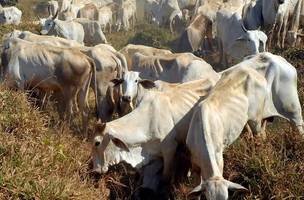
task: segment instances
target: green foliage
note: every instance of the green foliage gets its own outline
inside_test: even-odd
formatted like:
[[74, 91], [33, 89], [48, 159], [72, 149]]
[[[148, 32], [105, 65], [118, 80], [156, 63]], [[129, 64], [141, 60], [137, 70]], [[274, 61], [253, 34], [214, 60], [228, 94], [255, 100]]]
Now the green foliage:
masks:
[[134, 37], [130, 38], [128, 42], [128, 43], [135, 44], [140, 44], [154, 47], [158, 48], [171, 49], [171, 42], [175, 39], [175, 35], [174, 35], [167, 29], [161, 28], [157, 26], [148, 24], [142, 24], [137, 27], [137, 31]]

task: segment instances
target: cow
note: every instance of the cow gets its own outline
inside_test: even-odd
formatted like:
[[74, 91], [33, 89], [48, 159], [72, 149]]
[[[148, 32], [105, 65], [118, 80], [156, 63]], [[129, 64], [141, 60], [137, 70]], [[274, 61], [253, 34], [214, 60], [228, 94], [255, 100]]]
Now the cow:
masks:
[[102, 27], [104, 32], [106, 31], [106, 30], [108, 26], [108, 32], [111, 33], [113, 20], [113, 10], [112, 6], [106, 6], [99, 8], [98, 15], [98, 21]]
[[106, 37], [102, 31], [101, 25], [100, 25], [98, 21], [95, 20], [95, 21], [83, 18], [79, 18], [72, 20], [82, 25], [84, 32], [84, 42], [86, 45], [87, 46], [94, 46], [103, 43], [107, 43]]
[[209, 18], [202, 14], [199, 14], [195, 16], [195, 17], [188, 27], [185, 30], [181, 36], [179, 42], [178, 49], [179, 47], [179, 52], [193, 52], [198, 50], [201, 48], [203, 40], [207, 37], [207, 40], [209, 44], [209, 47], [212, 48], [212, 22]]
[[244, 22], [245, 27], [249, 30], [255, 30], [259, 28], [261, 28], [266, 31], [272, 29], [275, 23], [277, 14], [279, 9], [279, 6], [285, 2], [285, 0], [258, 0], [256, 1], [251, 1], [246, 4], [243, 8], [242, 15]]
[[228, 63], [227, 56], [229, 55], [231, 58], [239, 60], [244, 58], [246, 56], [259, 53], [265, 51], [267, 38], [267, 35], [261, 31], [257, 30], [251, 31], [253, 30], [248, 30], [244, 27], [243, 22], [241, 16], [237, 13], [232, 14], [230, 11], [222, 10], [217, 12], [217, 32], [218, 42], [220, 53], [220, 62], [224, 68]]
[[52, 35], [61, 37], [79, 42], [81, 44], [83, 44], [85, 34], [84, 31], [83, 26], [79, 23], [72, 21], [64, 21], [57, 19], [56, 19], [58, 15], [58, 11], [55, 16], [47, 18], [48, 19], [41, 19], [40, 21], [42, 28], [40, 32], [43, 35]]
[[96, 128], [96, 135], [93, 139], [92, 147], [93, 163], [93, 171], [97, 173], [106, 173], [109, 167], [118, 163], [124, 161], [130, 164], [134, 167], [139, 168], [147, 163], [154, 157], [161, 157], [164, 161], [163, 176], [166, 181], [170, 179], [171, 175], [171, 166], [177, 144], [185, 140], [189, 122], [193, 107], [199, 100], [204, 98], [208, 93], [217, 80], [213, 80], [209, 78], [181, 84], [175, 84], [171, 86], [166, 86], [166, 90], [160, 91], [153, 89], [155, 83], [148, 80], [139, 79], [139, 72], [127, 72], [128, 81], [130, 85], [138, 84], [138, 91], [131, 91], [137, 93], [136, 101], [138, 105], [132, 112], [123, 117], [110, 122], [106, 124], [97, 123]]
[[[267, 96], [263, 119], [268, 119], [277, 116], [286, 119], [290, 122], [297, 127], [299, 133], [304, 136], [304, 126], [303, 122], [301, 105], [298, 94], [297, 85], [297, 70], [289, 63], [282, 57], [266, 52], [246, 57], [244, 61], [228, 69], [235, 68], [245, 67], [252, 68], [256, 70], [264, 76], [267, 81], [268, 94]], [[267, 128], [266, 127], [267, 120], [264, 120], [263, 129]]]
[[254, 69], [243, 66], [244, 67], [231, 69], [223, 73], [221, 77], [208, 96], [204, 101], [200, 102], [193, 113], [188, 133], [186, 139], [186, 144], [191, 154], [191, 160], [194, 165], [200, 168], [201, 183], [189, 193], [188, 199], [195, 197], [204, 192], [207, 200], [228, 200], [228, 189], [233, 190], [248, 190], [240, 185], [226, 180], [223, 176], [223, 169], [224, 165], [223, 156], [223, 151], [238, 138], [247, 122], [251, 124], [253, 129], [257, 134], [261, 133], [261, 125], [262, 117], [267, 91], [267, 84], [265, 78]]
[[64, 118], [64, 111], [66, 114], [66, 118], [69, 123], [73, 111], [72, 109], [74, 100], [78, 98], [78, 105], [82, 115], [83, 127], [83, 131], [85, 135], [87, 134], [88, 116], [88, 97], [89, 87], [92, 79], [95, 80], [96, 76], [96, 68], [93, 60], [77, 49], [54, 47], [30, 42], [17, 38], [5, 40], [2, 56], [2, 64], [4, 67], [4, 72], [8, 87], [13, 87], [23, 90], [29, 88], [37, 88], [45, 92], [52, 91], [56, 93], [61, 97], [57, 100], [61, 103], [58, 105], [64, 105], [63, 110], [59, 107], [59, 113], [62, 120]]
[[19, 25], [21, 21], [22, 13], [19, 9], [13, 6], [9, 7], [0, 8], [0, 24], [10, 24]]
[[86, 18], [92, 20], [98, 20], [98, 13], [99, 15], [98, 7], [93, 3], [88, 3], [90, 4], [85, 4], [85, 6], [83, 7], [78, 11], [77, 18]]
[[121, 25], [124, 29], [124, 30], [128, 31], [130, 27], [130, 22], [133, 29], [134, 28], [136, 21], [136, 2], [133, 0], [128, 0], [123, 2], [118, 11], [117, 18], [116, 27], [117, 25], [117, 31], [120, 31], [121, 27]]
[[[128, 70], [124, 56], [118, 52], [111, 46], [105, 44], [101, 44], [94, 47], [82, 49], [81, 51], [88, 56], [93, 59], [96, 67], [96, 95], [98, 103], [97, 112], [97, 118], [104, 122], [111, 121], [114, 110], [112, 110], [114, 107], [111, 100], [107, 94], [109, 85], [110, 86], [111, 80], [117, 78], [121, 78], [123, 73], [127, 72]], [[91, 83], [92, 89], [95, 85], [94, 82]]]
[[80, 48], [84, 46], [73, 40], [69, 40], [59, 37], [52, 36], [48, 36], [38, 35], [28, 31], [24, 31], [14, 30], [14, 31], [3, 36], [4, 39], [15, 38], [19, 38], [30, 42], [34, 42], [44, 44], [60, 47], [72, 48], [73, 47], [78, 47]]
[[[147, 79], [155, 81], [156, 80], [160, 80], [165, 81], [170, 83], [174, 83], [185, 82], [185, 79], [192, 80], [186, 76], [191, 74], [192, 79], [198, 79], [201, 75], [205, 73], [211, 75], [207, 72], [214, 72], [212, 66], [207, 63], [202, 59], [195, 56], [191, 53], [181, 53], [163, 56], [146, 56], [140, 53], [135, 53], [133, 57], [133, 63], [132, 70], [140, 72], [141, 78]], [[193, 66], [189, 65], [194, 61], [199, 61], [200, 64]], [[203, 72], [198, 72], [201, 70]], [[191, 66], [191, 68], [188, 67]]]
[[128, 68], [131, 69], [133, 65], [133, 62], [132, 62], [134, 54], [138, 52], [142, 54], [147, 56], [158, 55], [168, 55], [173, 53], [170, 50], [160, 49], [148, 46], [143, 45], [139, 45], [129, 44], [128, 45], [121, 49], [120, 52], [121, 53], [126, 57]]

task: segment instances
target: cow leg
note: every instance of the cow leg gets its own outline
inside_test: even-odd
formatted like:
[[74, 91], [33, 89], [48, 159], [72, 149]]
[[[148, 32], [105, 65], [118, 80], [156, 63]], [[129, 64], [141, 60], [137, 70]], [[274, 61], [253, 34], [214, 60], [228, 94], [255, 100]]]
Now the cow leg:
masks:
[[262, 125], [261, 120], [249, 120], [248, 123], [253, 132], [253, 134], [257, 136], [258, 137], [262, 137], [262, 139], [265, 139], [266, 137], [267, 136], [262, 133]]
[[281, 44], [282, 44], [281, 32], [283, 24], [284, 23], [280, 22], [277, 32], [277, 41], [276, 45], [281, 48], [282, 48]]
[[172, 164], [174, 160], [175, 152], [176, 152], [177, 144], [174, 140], [174, 139], [171, 138], [166, 141], [164, 141], [162, 146], [161, 149], [161, 153], [162, 151], [164, 165], [163, 170], [163, 176], [165, 183], [169, 183], [171, 182], [172, 174], [173, 174], [172, 169]]
[[287, 30], [287, 21], [289, 20], [285, 19], [284, 20], [283, 27], [282, 38], [282, 42], [281, 47], [284, 48], [285, 46], [285, 41]]
[[78, 96], [79, 96], [79, 109], [82, 116], [82, 131], [85, 136], [85, 138], [88, 138], [87, 127], [88, 129], [88, 121], [89, 109], [89, 105], [87, 99], [88, 99], [87, 97], [88, 95], [86, 90], [81, 89]]
[[65, 88], [64, 91], [65, 110], [67, 112], [65, 112], [66, 114], [65, 121], [67, 121], [68, 125], [70, 125], [71, 117], [73, 113], [73, 103], [77, 92], [75, 88], [73, 87], [69, 87], [71, 88]]

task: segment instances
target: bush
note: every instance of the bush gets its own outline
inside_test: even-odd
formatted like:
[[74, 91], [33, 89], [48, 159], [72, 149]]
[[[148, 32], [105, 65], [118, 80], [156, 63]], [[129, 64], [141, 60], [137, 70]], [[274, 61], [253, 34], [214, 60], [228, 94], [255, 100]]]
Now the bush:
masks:
[[169, 49], [171, 49], [171, 43], [175, 38], [175, 36], [167, 29], [161, 28], [157, 26], [148, 24], [141, 24], [136, 27], [137, 30], [135, 36], [129, 39], [128, 43], [134, 44], [138, 44], [150, 46], [158, 48]]

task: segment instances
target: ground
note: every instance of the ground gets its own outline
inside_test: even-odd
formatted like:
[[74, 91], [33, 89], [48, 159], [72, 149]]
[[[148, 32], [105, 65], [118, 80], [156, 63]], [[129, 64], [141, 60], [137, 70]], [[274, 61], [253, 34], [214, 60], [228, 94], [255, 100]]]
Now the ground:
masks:
[[[30, 98], [25, 94], [18, 91], [9, 90], [1, 86], [0, 91], [0, 199], [110, 199], [131, 199], [131, 195], [136, 189], [136, 182], [139, 176], [129, 166], [121, 165], [111, 168], [109, 173], [97, 181], [89, 175], [90, 163], [90, 144], [83, 141], [83, 137], [80, 132], [80, 121], [79, 116], [74, 120], [70, 129], [62, 129], [58, 124], [58, 116], [53, 110], [53, 106], [50, 102], [45, 109], [39, 109], [36, 105], [35, 100]], [[265, 199], [304, 199], [304, 141], [287, 121], [277, 119], [267, 127], [267, 139], [263, 141], [256, 139], [251, 139], [246, 132], [225, 152], [225, 178], [243, 185], [250, 190], [246, 193], [231, 193], [231, 199], [246, 199], [250, 200]], [[115, 48], [119, 49], [128, 43], [141, 43], [170, 49], [174, 40], [174, 36], [170, 35], [168, 30], [158, 28], [148, 25], [137, 25], [136, 30], [125, 33], [115, 33], [108, 36], [109, 40]], [[271, 51], [283, 56], [297, 68], [298, 74], [298, 88], [302, 106], [304, 101], [304, 51], [302, 47], [297, 49], [272, 49]], [[180, 184], [176, 184], [172, 189], [174, 196], [178, 199], [185, 199], [185, 195], [193, 188], [193, 180], [186, 178]], [[23, 30], [38, 31], [38, 27], [26, 22], [17, 27], [11, 26], [0, 26], [0, 36], [16, 28]], [[35, 19], [30, 9], [37, 1], [24, 0], [18, 6], [25, 12], [25, 19]], [[94, 120], [92, 114], [90, 129], [91, 133]]]

